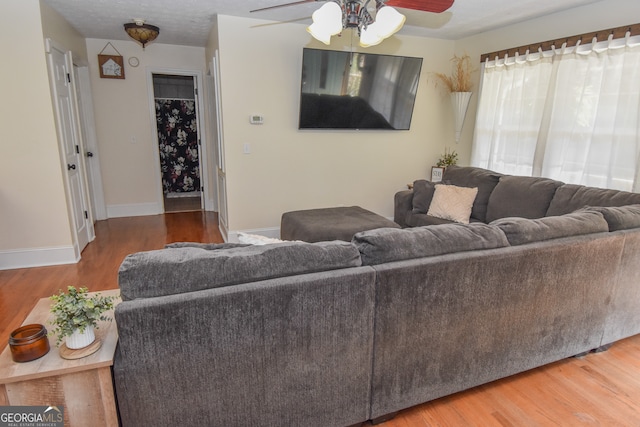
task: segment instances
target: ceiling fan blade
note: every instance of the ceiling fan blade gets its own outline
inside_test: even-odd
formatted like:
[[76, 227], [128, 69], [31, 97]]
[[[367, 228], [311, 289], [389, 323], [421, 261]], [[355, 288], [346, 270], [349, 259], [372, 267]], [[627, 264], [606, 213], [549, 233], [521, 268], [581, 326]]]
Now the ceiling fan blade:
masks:
[[308, 3], [319, 1], [322, 1], [320, 0], [299, 0], [301, 1], [297, 1], [278, 5], [265, 7], [253, 10], [250, 11], [250, 13], [263, 11], [273, 9], [290, 6]]
[[388, 6], [403, 8], [422, 11], [428, 12], [439, 13], [443, 12], [450, 8], [453, 4], [455, 0], [389, 0], [384, 3]]

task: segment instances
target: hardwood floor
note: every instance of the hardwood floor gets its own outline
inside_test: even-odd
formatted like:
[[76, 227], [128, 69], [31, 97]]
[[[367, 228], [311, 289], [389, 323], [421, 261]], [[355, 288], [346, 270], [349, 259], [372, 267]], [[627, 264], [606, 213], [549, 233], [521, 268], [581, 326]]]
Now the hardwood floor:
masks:
[[19, 326], [32, 308], [40, 298], [47, 297], [70, 285], [87, 287], [92, 291], [111, 289], [117, 289], [117, 271], [124, 257], [130, 253], [161, 248], [167, 243], [181, 241], [223, 242], [217, 224], [217, 217], [214, 213], [198, 211], [141, 217], [117, 218], [97, 222], [95, 226], [97, 238], [85, 248], [79, 263], [57, 266], [0, 271], [0, 350], [7, 345], [10, 332]]
[[165, 195], [163, 199], [164, 207], [166, 213], [186, 212], [193, 211], [201, 211], [201, 200], [199, 196], [187, 197], [178, 197], [170, 198]]
[[[616, 343], [606, 352], [568, 359], [402, 411], [394, 419], [379, 425], [385, 427], [425, 427], [476, 426], [480, 427], [541, 426], [640, 426], [640, 334]], [[110, 219], [96, 223], [97, 239], [86, 247], [78, 264], [48, 267], [0, 271], [0, 349], [4, 349], [11, 331], [19, 326], [38, 299], [48, 296], [69, 285], [86, 286], [93, 291], [117, 288], [117, 270], [124, 257], [133, 252], [162, 248], [167, 243], [180, 241], [222, 242], [215, 214], [200, 212], [186, 212], [144, 217]]]

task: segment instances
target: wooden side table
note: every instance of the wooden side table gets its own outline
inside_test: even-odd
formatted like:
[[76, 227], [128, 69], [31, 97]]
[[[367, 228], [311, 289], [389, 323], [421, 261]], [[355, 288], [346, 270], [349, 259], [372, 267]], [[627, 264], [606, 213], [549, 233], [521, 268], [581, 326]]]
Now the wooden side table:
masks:
[[[98, 327], [95, 331], [96, 338], [102, 340], [102, 345], [96, 353], [81, 359], [69, 360], [60, 357], [58, 349], [55, 345], [56, 336], [49, 336], [51, 350], [42, 358], [29, 362], [17, 363], [12, 360], [9, 345], [0, 355], [0, 405], [23, 405], [64, 406], [64, 426], [118, 426], [118, 421], [111, 370], [115, 350], [118, 338], [115, 320], [111, 322], [99, 322]], [[41, 323], [50, 330], [49, 318], [50, 298], [42, 298], [36, 305], [22, 324]], [[119, 296], [119, 289], [99, 292], [103, 296]], [[107, 317], [113, 318], [113, 311], [106, 313]]]

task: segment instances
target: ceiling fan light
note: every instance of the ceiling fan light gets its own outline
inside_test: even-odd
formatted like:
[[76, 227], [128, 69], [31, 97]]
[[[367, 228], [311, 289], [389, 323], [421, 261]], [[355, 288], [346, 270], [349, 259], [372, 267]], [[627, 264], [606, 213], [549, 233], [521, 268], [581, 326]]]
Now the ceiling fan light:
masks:
[[331, 35], [335, 35], [341, 32], [343, 28], [342, 11], [341, 7], [335, 2], [331, 1], [331, 2], [326, 3], [312, 14], [312, 19], [314, 24], [318, 24], [323, 27], [325, 31]]
[[314, 38], [323, 43], [330, 46], [331, 37], [333, 35], [329, 33], [323, 26], [319, 24], [314, 22], [307, 28], [307, 32], [309, 32]]
[[375, 25], [376, 25], [375, 29], [380, 37], [385, 38], [389, 37], [402, 28], [406, 20], [406, 17], [393, 8], [388, 6], [383, 6], [376, 12]]
[[361, 47], [371, 47], [379, 44], [385, 39], [379, 35], [375, 23], [369, 25], [366, 29], [362, 28], [360, 36], [360, 41], [359, 43]]

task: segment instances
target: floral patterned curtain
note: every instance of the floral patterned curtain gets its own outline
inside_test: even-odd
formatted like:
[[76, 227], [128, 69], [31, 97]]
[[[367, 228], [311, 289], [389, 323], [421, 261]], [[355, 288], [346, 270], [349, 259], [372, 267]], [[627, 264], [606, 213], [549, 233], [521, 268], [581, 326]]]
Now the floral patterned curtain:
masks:
[[195, 100], [166, 99], [156, 98], [155, 102], [161, 169], [164, 193], [177, 193], [200, 191], [200, 179], [197, 126], [195, 107]]

